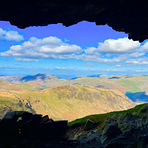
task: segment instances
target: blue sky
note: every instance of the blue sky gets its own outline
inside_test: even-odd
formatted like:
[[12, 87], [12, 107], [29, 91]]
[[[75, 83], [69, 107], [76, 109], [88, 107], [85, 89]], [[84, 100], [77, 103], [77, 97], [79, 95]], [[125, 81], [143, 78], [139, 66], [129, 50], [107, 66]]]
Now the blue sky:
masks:
[[95, 23], [92, 23], [84, 21], [70, 27], [66, 27], [61, 24], [55, 24], [42, 27], [29, 27], [25, 29], [20, 29], [15, 26], [10, 25], [9, 22], [0, 21], [0, 75], [26, 75], [39, 73], [52, 74], [59, 76], [77, 76], [82, 75], [105, 74], [148, 74], [148, 59], [147, 55], [148, 47], [148, 42], [139, 43], [138, 41], [129, 40], [126, 33], [121, 32], [116, 32], [106, 25], [104, 26], [96, 26]]

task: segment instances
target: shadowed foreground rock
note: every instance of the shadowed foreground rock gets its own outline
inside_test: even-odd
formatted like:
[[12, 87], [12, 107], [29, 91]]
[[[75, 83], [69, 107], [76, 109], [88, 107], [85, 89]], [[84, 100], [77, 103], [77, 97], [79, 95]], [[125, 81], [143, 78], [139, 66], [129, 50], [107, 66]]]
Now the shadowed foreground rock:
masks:
[[86, 125], [92, 125], [87, 128], [84, 127], [84, 130], [87, 134], [82, 133], [82, 135], [79, 135], [79, 138], [74, 138], [78, 140], [68, 140], [67, 132], [68, 128], [66, 120], [60, 121], [54, 121], [47, 116], [42, 116], [41, 114], [37, 114], [33, 115], [32, 113], [21, 111], [8, 112], [3, 118], [0, 122], [0, 148], [41, 148], [121, 148], [148, 148], [148, 106], [144, 106], [139, 112], [139, 114], [135, 114], [127, 113], [123, 115], [115, 115], [107, 119], [103, 124], [103, 128], [94, 128], [95, 124], [91, 122], [91, 124], [87, 121]]
[[34, 141], [42, 140], [55, 141], [60, 140], [62, 141], [67, 139], [67, 137], [66, 132], [68, 128], [67, 126], [67, 122], [66, 120], [60, 121], [54, 121], [51, 119], [49, 119], [48, 115], [44, 116], [37, 114], [33, 115], [32, 113], [21, 111], [16, 111], [12, 112], [8, 112], [0, 122], [0, 147], [7, 147], [11, 146], [22, 147], [24, 144], [24, 147], [28, 147], [37, 142]]

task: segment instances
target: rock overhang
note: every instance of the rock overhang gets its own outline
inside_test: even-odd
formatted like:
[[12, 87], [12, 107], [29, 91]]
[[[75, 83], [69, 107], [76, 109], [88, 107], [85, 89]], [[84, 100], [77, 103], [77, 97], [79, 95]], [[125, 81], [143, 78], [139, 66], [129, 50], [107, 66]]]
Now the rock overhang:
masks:
[[17, 0], [10, 1], [6, 0], [1, 2], [0, 9], [0, 20], [9, 21], [13, 25], [17, 26], [19, 28], [25, 28], [31, 26], [45, 26], [49, 24], [54, 24], [61, 23], [65, 26], [69, 26], [77, 23], [83, 20], [96, 23], [96, 25], [103, 25], [107, 24], [115, 30], [120, 31], [127, 33], [129, 38], [134, 40], [138, 40], [141, 42], [148, 38], [148, 19], [147, 17], [148, 13], [147, 9], [148, 1], [144, 0], [84, 0], [53, 0], [21, 0], [23, 1]]

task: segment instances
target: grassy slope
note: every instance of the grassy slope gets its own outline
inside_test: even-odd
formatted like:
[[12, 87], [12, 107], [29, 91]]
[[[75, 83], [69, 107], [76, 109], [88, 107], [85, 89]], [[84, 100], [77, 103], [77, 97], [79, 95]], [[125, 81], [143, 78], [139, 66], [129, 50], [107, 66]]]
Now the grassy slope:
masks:
[[20, 104], [19, 100], [16, 95], [7, 90], [0, 89], [0, 118], [4, 117], [2, 116], [4, 115], [8, 112], [7, 111], [15, 110], [19, 110], [30, 111], [30, 109], [26, 108], [25, 105], [21, 105], [21, 102]]
[[[54, 119], [65, 119], [72, 120], [92, 114], [96, 114], [108, 112], [118, 110], [124, 110], [136, 105], [131, 101], [124, 95], [118, 91], [114, 90], [102, 89], [104, 88], [85, 87], [77, 85], [66, 85], [64, 86], [60, 86], [40, 91], [33, 91], [35, 92], [25, 90], [19, 91], [12, 90], [14, 91], [12, 91], [0, 90], [0, 100], [1, 110], [8, 111], [10, 106], [12, 110], [19, 110], [23, 107], [23, 110], [30, 110], [31, 112], [30, 108], [38, 113], [45, 114], [47, 114]], [[28, 103], [30, 107], [29, 109], [27, 104]], [[20, 104], [22, 105], [17, 105]]]
[[2, 80], [0, 80], [0, 89], [13, 90], [26, 90], [35, 91], [40, 90], [43, 88], [41, 86], [36, 84], [36, 85], [25, 83], [21, 83], [17, 84], [15, 83], [9, 82]]
[[107, 118], [116, 114], [116, 115], [120, 114], [133, 113], [138, 114], [138, 113], [143, 106], [148, 106], [148, 103], [144, 103], [146, 104], [141, 104], [136, 106], [133, 108], [127, 110], [119, 111], [110, 112], [105, 114], [99, 114], [87, 116], [79, 119], [77, 119], [73, 121], [68, 123], [69, 127], [81, 126], [85, 124], [88, 119], [93, 120], [91, 121], [95, 121], [93, 122], [97, 124], [102, 124]]
[[121, 77], [122, 78], [118, 79], [96, 78], [85, 77], [77, 79], [71, 81], [71, 83], [77, 83], [87, 86], [87, 85], [92, 86], [98, 86], [108, 88], [116, 89], [124, 93], [127, 92], [137, 92], [144, 91], [148, 92], [148, 76], [137, 75], [129, 78], [125, 78], [125, 76], [121, 76]]

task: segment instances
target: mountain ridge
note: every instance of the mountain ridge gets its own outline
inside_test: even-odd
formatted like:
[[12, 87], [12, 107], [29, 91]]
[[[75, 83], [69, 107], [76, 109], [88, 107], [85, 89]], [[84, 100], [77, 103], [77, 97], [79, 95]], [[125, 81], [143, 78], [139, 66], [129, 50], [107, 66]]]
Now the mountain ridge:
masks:
[[[53, 75], [40, 74], [36, 74], [34, 75], [30, 75], [23, 77], [22, 76], [20, 80], [19, 81], [17, 77], [17, 80], [11, 81], [11, 83], [6, 82], [4, 85], [4, 80], [2, 84], [0, 84], [0, 88], [6, 89], [9, 90], [32, 90], [30, 91], [42, 90], [62, 85], [70, 85], [70, 84], [74, 85], [91, 86], [97, 87], [101, 88], [114, 89], [118, 90], [128, 96], [131, 100], [141, 102], [141, 101], [148, 102], [148, 95], [147, 97], [148, 91], [148, 76], [146, 75], [98, 75], [90, 76], [76, 77], [73, 79], [68, 80], [64, 79], [60, 79]], [[137, 93], [142, 95], [138, 95], [139, 98], [137, 98], [137, 95], [127, 95], [129, 93], [133, 93], [131, 94]], [[145, 93], [145, 99], [142, 99], [143, 95], [141, 92]], [[5, 77], [2, 78], [5, 79]]]
[[31, 108], [34, 112], [39, 113], [44, 115], [47, 114], [54, 119], [58, 120], [63, 119], [73, 120], [87, 115], [93, 114], [104, 113], [117, 110], [123, 110], [135, 106], [135, 103], [134, 103], [123, 94], [120, 92], [116, 90], [111, 90], [100, 88], [91, 87], [76, 85], [66, 85], [62, 86], [58, 86], [53, 88], [49, 88], [44, 90], [38, 91], [33, 91], [35, 92], [24, 90], [20, 91], [12, 90], [10, 91], [6, 90], [0, 91], [0, 112], [5, 113], [10, 110], [20, 110], [31, 111]]

